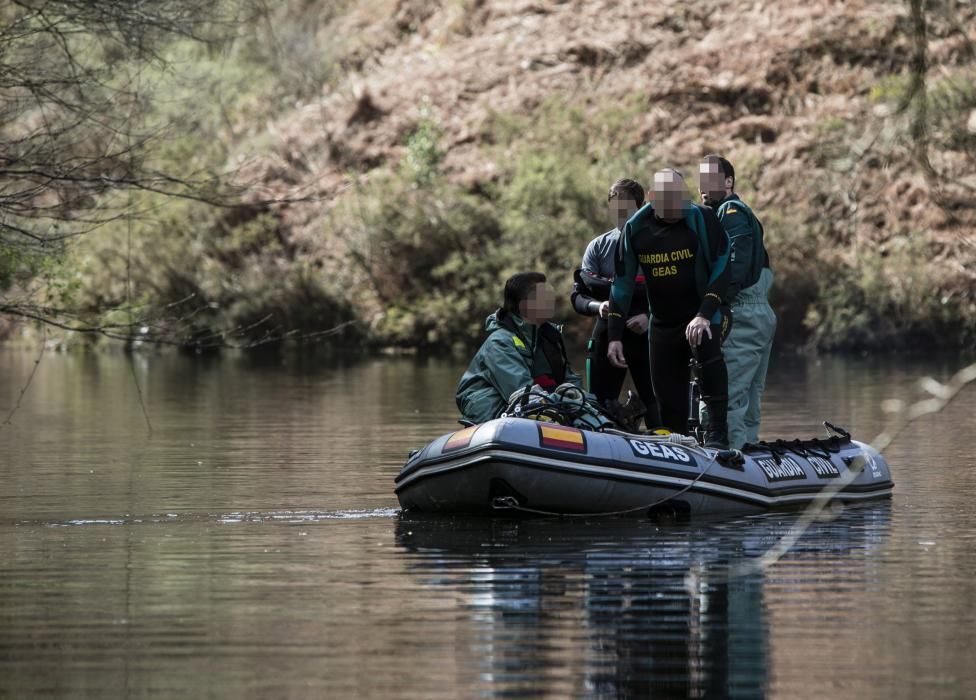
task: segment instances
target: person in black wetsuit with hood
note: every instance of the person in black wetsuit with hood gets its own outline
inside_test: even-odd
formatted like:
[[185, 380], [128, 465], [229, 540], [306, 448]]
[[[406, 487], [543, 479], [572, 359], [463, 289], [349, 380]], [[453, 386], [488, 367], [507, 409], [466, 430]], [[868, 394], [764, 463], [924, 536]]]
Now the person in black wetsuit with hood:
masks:
[[588, 390], [594, 394], [598, 401], [613, 413], [629, 369], [635, 388], [645, 408], [644, 422], [648, 429], [660, 426], [657, 404], [652, 387], [648, 339], [649, 314], [642, 273], [637, 276], [635, 292], [628, 312], [622, 337], [624, 354], [628, 370], [611, 365], [607, 356], [609, 300], [615, 265], [616, 248], [622, 228], [628, 219], [643, 206], [645, 194], [640, 184], [632, 179], [620, 179], [610, 187], [607, 199], [614, 228], [593, 239], [584, 252], [581, 267], [574, 274], [574, 282], [571, 300], [577, 313], [596, 318], [588, 345], [586, 372]]
[[673, 432], [687, 433], [688, 403], [688, 365], [693, 353], [700, 364], [702, 397], [709, 409], [709, 420], [706, 426], [705, 445], [718, 449], [728, 449], [727, 405], [728, 377], [720, 345], [732, 325], [726, 297], [729, 280], [730, 239], [713, 211], [692, 203], [680, 173], [672, 168], [655, 173], [651, 201], [626, 222], [619, 241], [610, 301], [608, 359], [617, 367], [627, 367], [622, 340], [626, 316], [631, 304], [638, 269], [644, 273], [646, 294], [652, 318], [650, 336], [652, 382], [664, 425]]

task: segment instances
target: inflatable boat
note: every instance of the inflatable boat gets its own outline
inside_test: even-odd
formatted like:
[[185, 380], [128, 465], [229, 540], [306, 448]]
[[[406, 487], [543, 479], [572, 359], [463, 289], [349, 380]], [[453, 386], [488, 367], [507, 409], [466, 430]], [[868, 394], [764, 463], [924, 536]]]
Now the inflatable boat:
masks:
[[408, 511], [472, 513], [518, 512], [557, 515], [608, 515], [672, 513], [680, 517], [719, 514], [750, 514], [776, 509], [798, 509], [819, 498], [843, 504], [891, 497], [893, 486], [888, 465], [877, 451], [837, 428], [829, 438], [758, 443], [739, 450], [716, 451], [699, 446], [693, 438], [674, 434], [660, 436], [586, 430], [523, 418], [505, 417], [443, 435], [412, 454], [395, 480], [395, 490], [402, 507]]

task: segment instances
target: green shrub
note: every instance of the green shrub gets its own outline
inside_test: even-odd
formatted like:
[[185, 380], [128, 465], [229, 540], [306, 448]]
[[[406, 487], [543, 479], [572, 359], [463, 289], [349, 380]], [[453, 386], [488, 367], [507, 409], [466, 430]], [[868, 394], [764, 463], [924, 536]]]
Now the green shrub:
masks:
[[822, 349], [843, 350], [872, 348], [911, 349], [923, 344], [932, 348], [932, 339], [938, 339], [947, 347], [958, 347], [972, 344], [976, 335], [976, 300], [964, 290], [953, 292], [945, 288], [946, 280], [940, 278], [937, 267], [930, 265], [931, 248], [924, 236], [915, 235], [891, 240], [885, 249], [869, 248], [846, 260], [836, 260], [818, 276], [817, 296], [809, 308], [806, 320], [812, 342]]
[[345, 272], [360, 314], [369, 315], [374, 339], [381, 344], [410, 345], [463, 344], [474, 327], [482, 322], [485, 310], [497, 305], [498, 277], [507, 264], [508, 252], [500, 245], [501, 227], [490, 202], [445, 183], [419, 188], [412, 178], [388, 171], [371, 173], [369, 189], [360, 188], [341, 201], [327, 225], [327, 237], [343, 242], [354, 269]]
[[420, 113], [420, 120], [406, 140], [407, 153], [401, 166], [417, 187], [428, 187], [433, 185], [440, 175], [439, 168], [444, 155], [440, 145], [442, 130], [432, 113], [429, 102], [425, 101], [421, 106]]
[[519, 260], [524, 260], [527, 266], [568, 274], [578, 265], [587, 242], [596, 234], [608, 230], [607, 211], [602, 199], [608, 184], [596, 177], [595, 168], [580, 155], [571, 153], [529, 151], [515, 159], [510, 178], [497, 187], [497, 197], [507, 241]]
[[[286, 336], [296, 339], [330, 329], [350, 318], [347, 305], [308, 259], [286, 241], [276, 214], [259, 208], [218, 210], [197, 202], [167, 200], [154, 219], [121, 220], [88, 235], [74, 248], [71, 279], [78, 282], [73, 291], [73, 305], [90, 313], [92, 323], [127, 323], [129, 318], [150, 319], [155, 330], [178, 342], [211, 344], [223, 342], [240, 345]], [[137, 209], [150, 208], [160, 197], [141, 193], [133, 201]]]
[[806, 322], [809, 307], [816, 299], [819, 293], [819, 279], [827, 273], [833, 263], [823, 259], [822, 247], [816, 233], [801, 221], [794, 217], [772, 211], [760, 212], [765, 234], [765, 244], [770, 256], [775, 279], [769, 300], [778, 315], [777, 339], [788, 344], [798, 344], [804, 342], [809, 332]]

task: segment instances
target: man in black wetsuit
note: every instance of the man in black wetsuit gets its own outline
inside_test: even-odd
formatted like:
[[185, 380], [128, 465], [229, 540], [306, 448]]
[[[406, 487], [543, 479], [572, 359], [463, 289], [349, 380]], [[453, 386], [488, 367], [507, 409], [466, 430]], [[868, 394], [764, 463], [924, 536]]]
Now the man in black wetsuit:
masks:
[[[613, 411], [617, 403], [628, 370], [611, 365], [607, 356], [608, 342], [608, 319], [610, 291], [615, 269], [616, 248], [623, 225], [644, 203], [645, 193], [640, 184], [630, 179], [620, 179], [609, 188], [608, 201], [614, 228], [593, 239], [586, 248], [580, 269], [575, 272], [571, 300], [577, 313], [596, 318], [589, 342], [586, 369], [588, 390], [594, 394], [599, 402]], [[652, 388], [648, 340], [648, 309], [642, 273], [637, 275], [635, 293], [625, 321], [625, 331], [622, 336], [623, 350], [634, 385], [645, 407], [644, 420], [647, 429], [660, 426], [656, 400]]]
[[670, 168], [655, 173], [651, 202], [643, 207], [626, 223], [618, 245], [615, 275], [611, 293], [608, 358], [616, 367], [627, 367], [621, 339], [638, 269], [643, 271], [647, 296], [652, 318], [650, 337], [652, 383], [664, 425], [673, 432], [687, 433], [688, 403], [688, 365], [693, 353], [700, 364], [702, 397], [709, 409], [709, 420], [706, 426], [705, 445], [717, 449], [728, 449], [727, 406], [728, 378], [720, 344], [730, 329], [731, 317], [725, 297], [729, 281], [729, 238], [712, 209], [692, 204], [681, 174]]

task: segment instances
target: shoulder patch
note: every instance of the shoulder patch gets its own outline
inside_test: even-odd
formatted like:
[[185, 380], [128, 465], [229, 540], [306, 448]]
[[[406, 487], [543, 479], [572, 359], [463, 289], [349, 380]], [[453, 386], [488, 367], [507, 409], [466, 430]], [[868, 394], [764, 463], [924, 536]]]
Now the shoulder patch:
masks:
[[733, 207], [730, 207], [724, 211], [727, 214], [734, 214], [738, 212], [738, 210]]
[[521, 349], [527, 349], [524, 343], [518, 336], [514, 335], [512, 336], [515, 347]]

